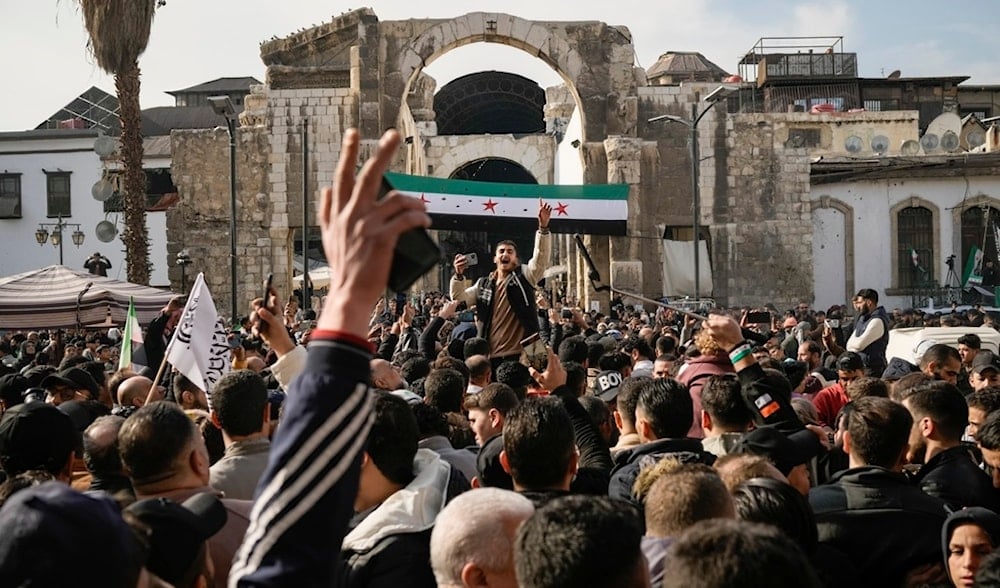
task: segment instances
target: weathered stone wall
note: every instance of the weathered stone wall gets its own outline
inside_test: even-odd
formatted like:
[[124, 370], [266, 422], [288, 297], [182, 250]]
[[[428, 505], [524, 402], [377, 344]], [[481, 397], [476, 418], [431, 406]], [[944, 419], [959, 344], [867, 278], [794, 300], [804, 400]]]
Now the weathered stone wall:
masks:
[[[180, 196], [180, 204], [167, 211], [168, 259], [174, 260], [181, 249], [187, 248], [193, 263], [186, 268], [187, 288], [191, 287], [197, 273], [203, 272], [219, 313], [228, 317], [231, 313], [229, 136], [225, 129], [218, 128], [211, 130], [176, 131], [171, 134], [173, 156], [171, 174]], [[269, 201], [268, 158], [268, 138], [263, 128], [238, 128], [236, 148], [237, 205], [236, 209], [237, 313], [246, 314], [250, 300], [258, 294], [264, 275], [272, 269], [272, 242], [269, 232], [273, 207]], [[173, 266], [170, 270], [171, 287], [179, 291], [181, 286], [180, 268]]]
[[728, 168], [719, 172], [728, 174], [728, 190], [717, 201], [703, 203], [716, 214], [711, 243], [717, 297], [732, 304], [761, 305], [772, 302], [780, 308], [793, 306], [800, 299], [811, 299], [813, 286], [812, 231], [809, 152], [805, 149], [787, 149], [777, 141], [773, 115], [746, 114], [730, 116], [727, 123]]

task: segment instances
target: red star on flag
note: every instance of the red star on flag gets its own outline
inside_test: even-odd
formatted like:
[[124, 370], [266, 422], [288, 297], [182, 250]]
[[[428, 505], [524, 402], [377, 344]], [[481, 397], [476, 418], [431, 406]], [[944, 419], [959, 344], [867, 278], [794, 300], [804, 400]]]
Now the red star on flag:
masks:
[[426, 197], [424, 193], [421, 193], [420, 198], [421, 201], [425, 204], [429, 204], [431, 201], [428, 199]]
[[495, 215], [495, 207], [500, 203], [492, 201], [492, 198], [489, 198], [487, 202], [483, 203], [484, 211], [488, 210]]
[[559, 202], [555, 209], [558, 215], [568, 216], [567, 209], [569, 205]]

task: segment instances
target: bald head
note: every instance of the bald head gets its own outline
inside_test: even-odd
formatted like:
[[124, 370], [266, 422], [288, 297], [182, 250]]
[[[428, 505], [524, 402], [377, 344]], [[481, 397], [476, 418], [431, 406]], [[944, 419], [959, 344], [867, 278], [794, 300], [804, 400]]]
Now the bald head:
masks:
[[404, 387], [402, 378], [389, 362], [383, 359], [377, 358], [371, 360], [370, 364], [371, 374], [371, 380], [373, 387], [391, 391], [400, 389]]
[[[125, 380], [118, 386], [118, 403], [122, 406], [133, 406], [140, 407], [144, 405], [147, 397], [153, 384], [152, 380], [144, 376], [135, 375]], [[163, 387], [157, 386], [152, 395], [151, 402], [163, 399]]]
[[249, 356], [246, 361], [246, 368], [256, 373], [259, 373], [266, 368], [266, 363], [262, 358], [255, 356]]

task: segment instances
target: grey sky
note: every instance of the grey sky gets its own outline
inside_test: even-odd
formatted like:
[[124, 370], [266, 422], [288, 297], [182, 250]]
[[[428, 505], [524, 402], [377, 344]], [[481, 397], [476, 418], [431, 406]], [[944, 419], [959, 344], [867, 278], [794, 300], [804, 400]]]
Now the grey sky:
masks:
[[[1000, 83], [995, 58], [998, 53], [988, 25], [997, 10], [994, 0], [956, 0], [946, 3], [928, 0], [891, 1], [835, 0], [816, 2], [721, 0], [602, 0], [509, 0], [502, 2], [439, 0], [405, 2], [398, 0], [368, 0], [380, 19], [445, 18], [476, 11], [501, 12], [538, 20], [598, 20], [627, 27], [632, 34], [638, 65], [647, 69], [664, 51], [699, 51], [726, 70], [736, 74], [738, 60], [761, 36], [844, 36], [844, 50], [858, 53], [861, 76], [878, 77], [899, 68], [905, 76], [969, 75], [975, 83]], [[157, 14], [149, 47], [141, 59], [143, 108], [172, 104], [172, 98], [164, 93], [220, 77], [250, 76], [265, 79], [258, 48], [259, 42], [328, 21], [334, 15], [365, 4], [326, 3], [313, 0], [170, 0]], [[30, 129], [92, 85], [113, 93], [113, 81], [95, 66], [86, 49], [86, 35], [74, 0], [0, 0], [0, 43], [6, 91], [0, 94], [0, 130]], [[560, 83], [557, 75], [540, 61], [514, 49], [480, 43], [455, 50], [427, 68], [440, 85], [460, 75], [483, 70], [508, 70], [534, 79], [544, 86]]]

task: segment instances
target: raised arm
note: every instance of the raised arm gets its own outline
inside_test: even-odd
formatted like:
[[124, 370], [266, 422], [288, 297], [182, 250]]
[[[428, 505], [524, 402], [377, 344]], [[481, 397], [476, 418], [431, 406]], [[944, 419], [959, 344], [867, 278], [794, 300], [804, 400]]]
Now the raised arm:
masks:
[[371, 348], [367, 341], [369, 311], [386, 286], [392, 253], [400, 233], [431, 223], [420, 201], [392, 192], [384, 200], [376, 200], [381, 177], [399, 145], [399, 134], [391, 130], [383, 136], [375, 154], [354, 177], [360, 142], [356, 129], [347, 131], [333, 188], [323, 189], [319, 214], [324, 249], [331, 268], [331, 291], [312, 337], [306, 369], [291, 387], [282, 424], [275, 438], [267, 468], [258, 487], [250, 524], [230, 572], [229, 586], [334, 586], [332, 559], [337, 556], [353, 510], [362, 452], [372, 418], [368, 385]]

